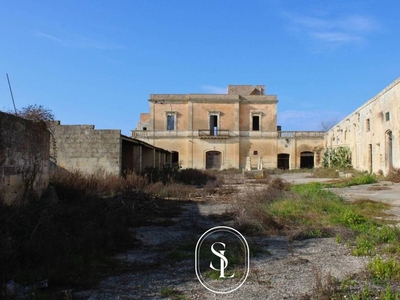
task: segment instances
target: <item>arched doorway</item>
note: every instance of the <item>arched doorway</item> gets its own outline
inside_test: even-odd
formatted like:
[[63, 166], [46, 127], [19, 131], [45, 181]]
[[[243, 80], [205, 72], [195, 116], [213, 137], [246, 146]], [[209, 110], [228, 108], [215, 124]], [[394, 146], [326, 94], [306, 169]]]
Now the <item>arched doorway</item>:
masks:
[[314, 168], [314, 153], [309, 151], [305, 151], [300, 153], [300, 168]]
[[289, 154], [281, 153], [282, 154], [278, 154], [278, 159], [277, 168], [287, 170], [285, 169], [289, 169], [289, 160], [290, 156]]
[[221, 167], [221, 152], [217, 151], [209, 151], [207, 152], [206, 153], [206, 169], [220, 169]]
[[392, 141], [393, 137], [392, 132], [391, 130], [387, 130], [385, 136], [385, 152], [386, 170], [388, 174], [393, 168], [393, 143]]

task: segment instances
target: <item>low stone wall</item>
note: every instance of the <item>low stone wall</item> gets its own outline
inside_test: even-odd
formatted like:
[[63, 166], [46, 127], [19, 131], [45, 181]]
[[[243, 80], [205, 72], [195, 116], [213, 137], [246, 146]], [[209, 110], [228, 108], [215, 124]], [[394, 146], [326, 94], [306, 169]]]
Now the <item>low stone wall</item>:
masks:
[[78, 170], [88, 174], [92, 174], [99, 171], [116, 174], [121, 174], [121, 162], [122, 158], [121, 149], [121, 134], [120, 130], [95, 130], [94, 125], [62, 125], [58, 122], [52, 126], [54, 132], [55, 146], [55, 153], [51, 156], [54, 156], [58, 167], [71, 171]]
[[40, 196], [43, 190], [48, 186], [49, 178], [49, 148], [50, 135], [44, 123], [37, 123], [12, 115], [0, 112], [0, 200], [7, 204], [21, 203], [23, 200], [27, 200], [31, 193], [35, 193]]

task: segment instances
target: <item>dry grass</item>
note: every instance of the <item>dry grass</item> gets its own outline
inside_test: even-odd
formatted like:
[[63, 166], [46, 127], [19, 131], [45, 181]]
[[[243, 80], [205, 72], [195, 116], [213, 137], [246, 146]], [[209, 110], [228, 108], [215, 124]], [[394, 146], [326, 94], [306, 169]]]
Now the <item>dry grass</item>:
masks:
[[399, 183], [400, 181], [400, 169], [393, 169], [385, 178], [385, 180], [390, 181], [395, 183]]
[[161, 182], [155, 182], [157, 183], [150, 184], [143, 190], [148, 193], [157, 197], [166, 198], [171, 198], [183, 200], [188, 199], [193, 195], [196, 194], [197, 190], [194, 186], [177, 183], [168, 183], [164, 184]]
[[[54, 174], [51, 181], [59, 198], [45, 198], [30, 202], [23, 206], [0, 206], [0, 287], [11, 279], [20, 284], [28, 285], [47, 278], [52, 287], [70, 286], [69, 287], [91, 286], [104, 276], [123, 271], [124, 267], [112, 258], [113, 254], [132, 247], [136, 241], [129, 227], [142, 225], [154, 219], [161, 218], [174, 217], [180, 213], [181, 201], [168, 201], [151, 195], [142, 191], [143, 187], [147, 187], [147, 180], [135, 174], [127, 174], [121, 177], [100, 173], [86, 176], [79, 172]], [[182, 185], [173, 188], [182, 192]]]
[[234, 205], [234, 209], [236, 218], [236, 224], [243, 230], [248, 232], [267, 231], [282, 229], [282, 225], [279, 224], [266, 209], [266, 207], [275, 201], [283, 197], [286, 192], [290, 188], [290, 184], [278, 177], [271, 181], [267, 188], [262, 189], [250, 188], [246, 191], [244, 195], [238, 197]]
[[314, 169], [311, 177], [316, 178], [337, 178], [339, 177], [339, 173], [336, 169], [332, 168], [317, 168], [315, 169]]
[[376, 191], [385, 190], [389, 190], [392, 188], [385, 186], [371, 186], [366, 189], [369, 191]]

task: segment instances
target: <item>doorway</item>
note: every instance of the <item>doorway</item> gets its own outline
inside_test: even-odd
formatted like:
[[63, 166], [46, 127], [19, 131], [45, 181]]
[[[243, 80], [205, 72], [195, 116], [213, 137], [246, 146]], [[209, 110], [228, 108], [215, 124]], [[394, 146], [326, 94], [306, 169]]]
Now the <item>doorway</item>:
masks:
[[300, 153], [300, 168], [314, 168], [314, 153], [309, 151], [305, 151]]
[[206, 153], [206, 169], [220, 169], [221, 167], [221, 152], [217, 151], [209, 151], [207, 152]]
[[290, 156], [289, 154], [281, 153], [283, 154], [278, 154], [278, 161], [277, 165], [278, 169], [282, 169], [284, 170], [289, 169], [289, 160]]

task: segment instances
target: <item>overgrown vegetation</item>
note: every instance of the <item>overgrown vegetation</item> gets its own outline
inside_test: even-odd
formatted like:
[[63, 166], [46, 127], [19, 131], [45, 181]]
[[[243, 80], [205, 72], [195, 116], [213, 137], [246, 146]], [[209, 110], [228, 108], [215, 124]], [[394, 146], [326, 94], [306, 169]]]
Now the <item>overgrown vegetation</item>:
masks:
[[204, 171], [196, 169], [183, 169], [182, 171], [180, 166], [175, 166], [167, 164], [160, 168], [152, 167], [146, 167], [144, 173], [143, 171], [143, 176], [148, 179], [148, 182], [151, 183], [162, 182], [163, 184], [172, 183], [170, 182], [180, 183], [188, 185], [193, 185], [202, 186], [206, 184], [210, 181], [216, 181], [217, 179], [216, 173], [212, 171]]
[[351, 151], [349, 147], [345, 146], [331, 149], [333, 148], [327, 148], [325, 151], [322, 164], [324, 168], [339, 168], [344, 169], [351, 168]]
[[136, 241], [128, 227], [139, 225], [160, 217], [174, 217], [180, 213], [180, 202], [164, 200], [143, 191], [151, 188], [155, 184], [148, 184], [146, 179], [135, 174], [127, 174], [123, 177], [100, 173], [93, 175], [84, 175], [79, 172], [58, 173], [51, 178], [51, 183], [57, 194], [46, 195], [41, 199], [28, 202], [22, 206], [0, 206], [0, 286], [11, 280], [23, 285], [30, 285], [48, 278], [49, 286], [56, 287], [67, 286], [71, 287], [90, 286], [106, 275], [124, 271], [124, 267], [117, 261], [111, 258], [113, 254], [132, 247]]
[[[368, 265], [368, 279], [376, 283], [379, 287], [355, 293], [354, 299], [369, 299], [380, 295], [386, 299], [400, 299], [400, 294], [393, 291], [389, 284], [384, 293], [379, 290], [381, 286], [400, 279], [400, 229], [386, 224], [375, 217], [381, 217], [385, 215], [384, 210], [388, 208], [386, 204], [365, 199], [347, 203], [335, 194], [324, 189], [325, 185], [320, 183], [312, 183], [301, 185], [277, 185], [272, 183], [265, 190], [251, 190], [236, 201], [236, 221], [241, 230], [249, 232], [260, 232], [289, 235], [295, 239], [322, 237], [334, 237], [338, 243], [346, 243], [351, 249], [353, 255], [374, 257]], [[330, 281], [318, 284], [314, 296], [318, 299], [340, 299], [349, 291], [341, 286], [339, 282]], [[375, 177], [366, 174], [349, 179], [345, 185], [369, 183]]]

